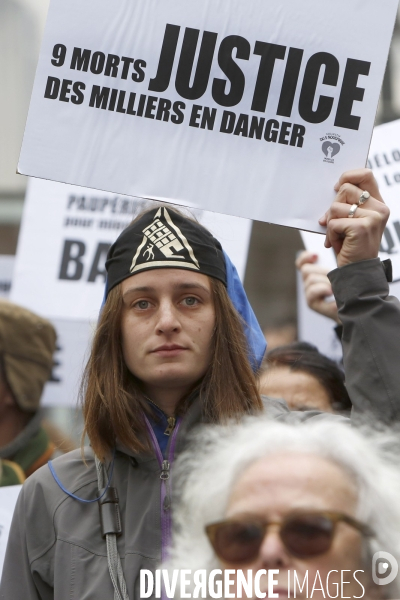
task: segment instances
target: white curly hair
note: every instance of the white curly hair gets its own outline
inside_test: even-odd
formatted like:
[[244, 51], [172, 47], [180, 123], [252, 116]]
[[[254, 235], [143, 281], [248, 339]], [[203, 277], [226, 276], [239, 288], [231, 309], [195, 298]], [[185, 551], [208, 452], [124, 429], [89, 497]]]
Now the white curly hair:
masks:
[[[249, 417], [243, 423], [224, 426], [206, 426], [194, 434], [190, 448], [180, 456], [173, 468], [172, 476], [174, 480], [174, 536], [168, 562], [162, 566], [171, 572], [175, 569], [205, 570], [209, 572], [220, 567], [204, 531], [205, 525], [224, 518], [232, 488], [239, 475], [252, 463], [265, 456], [282, 453], [305, 453], [323, 457], [339, 466], [343, 471], [349, 474], [357, 489], [358, 497], [357, 519], [368, 524], [375, 534], [365, 542], [365, 560], [370, 562], [374, 553], [382, 550], [391, 553], [400, 564], [400, 489], [399, 436], [388, 430], [378, 432], [370, 429], [353, 427], [340, 418], [313, 419], [302, 423], [289, 423], [272, 421], [261, 417]], [[398, 577], [393, 583], [382, 588], [382, 597], [400, 598], [400, 582]]]

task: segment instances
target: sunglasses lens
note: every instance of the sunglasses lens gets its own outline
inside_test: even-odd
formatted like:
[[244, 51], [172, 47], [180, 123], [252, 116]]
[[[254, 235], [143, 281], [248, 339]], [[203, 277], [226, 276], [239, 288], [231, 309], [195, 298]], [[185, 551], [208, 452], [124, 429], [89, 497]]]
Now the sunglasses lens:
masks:
[[324, 516], [320, 515], [305, 515], [293, 518], [284, 525], [281, 530], [281, 537], [285, 545], [291, 554], [301, 558], [312, 557], [327, 552], [331, 546], [334, 530], [334, 525], [331, 520]]
[[216, 530], [213, 544], [216, 554], [224, 561], [231, 564], [244, 564], [252, 561], [257, 557], [263, 538], [264, 534], [262, 526], [255, 523], [237, 523], [232, 522], [221, 524]]

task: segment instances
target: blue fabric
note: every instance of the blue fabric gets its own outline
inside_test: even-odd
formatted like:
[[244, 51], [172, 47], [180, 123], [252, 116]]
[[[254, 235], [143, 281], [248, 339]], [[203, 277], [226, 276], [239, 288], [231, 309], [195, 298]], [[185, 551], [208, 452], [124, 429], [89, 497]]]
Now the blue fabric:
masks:
[[266, 340], [251, 306], [249, 302], [243, 286], [236, 269], [228, 255], [224, 252], [227, 276], [227, 288], [228, 294], [233, 304], [243, 320], [244, 324], [244, 329], [248, 344], [249, 354], [249, 360], [253, 370], [256, 371], [260, 368], [267, 346]]
[[155, 419], [151, 416], [147, 417], [151, 425], [155, 435], [162, 454], [165, 459], [168, 442], [170, 437], [164, 433], [168, 426], [168, 419], [166, 414], [152, 403], [151, 406], [154, 411], [157, 415], [157, 419]]

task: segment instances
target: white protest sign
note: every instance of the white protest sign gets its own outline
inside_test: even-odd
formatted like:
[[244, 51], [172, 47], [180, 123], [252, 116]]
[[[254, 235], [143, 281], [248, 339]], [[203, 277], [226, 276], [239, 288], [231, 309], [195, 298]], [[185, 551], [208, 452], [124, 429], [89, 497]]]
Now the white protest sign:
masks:
[[14, 486], [10, 486], [0, 487], [0, 579], [2, 572], [6, 549], [13, 515], [16, 502], [20, 491], [22, 487], [21, 485], [16, 485]]
[[53, 319], [52, 321], [57, 333], [57, 345], [54, 357], [54, 364], [50, 381], [46, 383], [41, 400], [42, 406], [77, 406], [80, 385], [83, 371], [90, 352], [90, 346], [95, 325], [86, 320], [69, 320]]
[[[334, 330], [335, 325], [334, 321], [324, 316], [317, 313], [308, 307], [305, 296], [301, 277], [299, 273], [297, 275], [297, 297], [298, 319], [298, 334], [300, 340], [309, 342], [315, 345], [324, 354], [335, 360], [340, 360], [342, 356], [342, 349], [338, 338]], [[324, 244], [325, 236], [308, 232], [301, 232], [302, 239], [306, 249], [311, 252], [318, 255], [318, 265], [324, 267], [329, 271], [337, 267], [336, 260], [333, 250], [325, 248]], [[400, 281], [390, 284], [390, 293], [400, 299]], [[327, 300], [333, 300], [333, 297]]]
[[[41, 401], [42, 406], [73, 405], [77, 402], [80, 381], [85, 361], [88, 356], [89, 347], [93, 326], [88, 321], [80, 320], [71, 320], [51, 319], [57, 333], [57, 347], [54, 357], [54, 364], [51, 379], [45, 386]], [[12, 285], [15, 257], [11, 255], [0, 255], [0, 298], [9, 298]], [[1, 493], [4, 488], [0, 488], [0, 574], [2, 562], [2, 553], [4, 549], [4, 540], [6, 536], [6, 529], [2, 526], [3, 510]], [[26, 305], [26, 298], [21, 298], [20, 303]]]
[[368, 163], [369, 168], [373, 169], [374, 175], [378, 182], [381, 194], [385, 202], [389, 207], [391, 212], [389, 220], [383, 236], [380, 255], [382, 260], [389, 258], [392, 260], [394, 281], [400, 280], [400, 120], [375, 127], [373, 135]]
[[[104, 293], [105, 271], [105, 259], [110, 246], [141, 208], [148, 206], [143, 199], [120, 196], [43, 180], [31, 179], [29, 184], [25, 202], [17, 251], [11, 299], [48, 318], [96, 321]], [[191, 209], [191, 211], [219, 240], [237, 268], [240, 278], [244, 275], [251, 230], [251, 221], [240, 218]]]
[[310, 232], [302, 231], [301, 230], [300, 234], [306, 250], [313, 253], [318, 255], [319, 259], [318, 264], [330, 270], [337, 268], [337, 264], [335, 254], [332, 248], [327, 249], [324, 244], [325, 240], [325, 235], [315, 234]]
[[18, 169], [24, 174], [118, 193], [194, 205], [210, 210], [319, 232], [317, 220], [333, 200], [333, 187], [343, 170], [365, 166], [366, 159], [399, 0], [385, 0], [384, 6], [377, 0], [314, 0], [267, 2], [260, 0], [138, 0], [129, 3], [123, 0], [51, 0]]
[[15, 260], [13, 255], [0, 255], [0, 298], [8, 298], [10, 293], [12, 281], [14, 264], [14, 260]]

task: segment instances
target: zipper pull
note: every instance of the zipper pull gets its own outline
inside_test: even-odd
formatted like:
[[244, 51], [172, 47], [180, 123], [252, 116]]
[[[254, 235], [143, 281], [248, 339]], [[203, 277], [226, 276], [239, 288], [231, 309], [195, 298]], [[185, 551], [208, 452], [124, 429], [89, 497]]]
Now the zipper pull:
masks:
[[170, 475], [169, 476], [170, 464], [167, 460], [164, 460], [162, 464], [162, 468], [160, 476], [161, 481], [162, 480], [168, 480]]
[[168, 417], [167, 422], [168, 422], [168, 426], [164, 432], [164, 435], [170, 436], [175, 426], [176, 422], [176, 418], [174, 417]]

